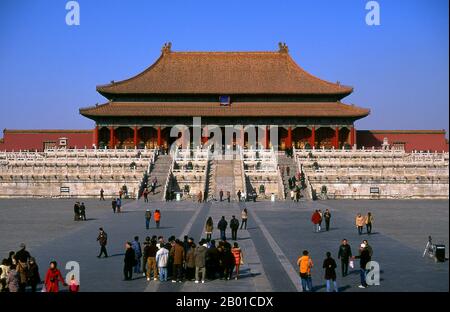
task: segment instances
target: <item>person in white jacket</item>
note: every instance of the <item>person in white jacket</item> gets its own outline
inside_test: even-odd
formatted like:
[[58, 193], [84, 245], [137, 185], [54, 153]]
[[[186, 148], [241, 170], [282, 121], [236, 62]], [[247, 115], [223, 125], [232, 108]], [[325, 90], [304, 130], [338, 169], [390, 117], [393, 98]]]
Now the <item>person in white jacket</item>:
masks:
[[163, 245], [161, 245], [161, 248], [157, 251], [156, 256], [156, 261], [158, 268], [160, 281], [163, 282], [167, 281], [167, 268], [169, 253], [168, 249]]

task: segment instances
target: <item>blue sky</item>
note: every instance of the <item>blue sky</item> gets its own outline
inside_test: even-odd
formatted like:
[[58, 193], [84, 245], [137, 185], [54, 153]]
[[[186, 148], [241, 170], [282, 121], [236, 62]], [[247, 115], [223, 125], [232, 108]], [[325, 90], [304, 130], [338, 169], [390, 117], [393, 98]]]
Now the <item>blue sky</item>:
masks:
[[305, 0], [277, 1], [229, 0], [225, 1], [199, 0], [146, 1], [142, 0], [79, 0], [81, 11], [80, 26], [67, 26], [65, 22], [67, 0], [0, 0], [0, 129], [64, 129], [93, 128], [93, 122], [79, 115], [77, 109], [106, 101], [95, 90], [96, 85], [128, 78], [142, 71], [156, 60], [165, 41], [172, 41], [172, 50], [187, 51], [276, 51], [279, 40], [287, 43], [292, 56], [300, 66], [320, 78], [353, 86], [356, 91], [343, 102], [371, 108], [371, 115], [356, 123], [359, 129], [449, 129], [449, 40], [448, 0], [380, 0], [381, 25], [369, 27], [365, 22], [367, 0]]

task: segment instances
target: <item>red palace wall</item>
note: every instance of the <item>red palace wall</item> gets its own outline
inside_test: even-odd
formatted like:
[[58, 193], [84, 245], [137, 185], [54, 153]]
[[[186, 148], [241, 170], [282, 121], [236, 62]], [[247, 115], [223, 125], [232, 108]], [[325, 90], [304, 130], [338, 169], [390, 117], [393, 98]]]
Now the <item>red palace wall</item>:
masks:
[[[76, 147], [81, 148], [88, 147], [92, 147], [94, 136], [94, 130], [9, 130], [5, 129], [3, 132], [3, 140], [0, 140], [0, 151], [36, 150], [42, 151], [44, 147], [44, 142], [51, 141], [58, 143], [60, 138], [67, 138], [67, 147], [72, 148]], [[379, 130], [358, 130], [356, 135], [358, 147], [372, 148], [373, 145], [376, 149], [382, 146], [384, 138], [388, 138], [389, 144], [400, 142], [404, 142], [406, 151], [420, 150], [441, 151], [449, 151], [448, 142], [445, 137], [445, 131], [443, 130]]]
[[371, 148], [372, 146], [379, 147], [382, 145], [384, 138], [388, 138], [388, 143], [391, 145], [397, 142], [401, 142], [404, 143], [405, 149], [408, 153], [414, 150], [421, 151], [436, 151], [440, 152], [444, 151], [448, 152], [449, 150], [448, 142], [445, 136], [446, 134], [444, 130], [359, 130], [357, 133], [357, 142], [358, 148]]
[[67, 138], [67, 148], [82, 148], [86, 147], [91, 148], [93, 141], [93, 130], [9, 130], [5, 129], [3, 132], [3, 142], [0, 140], [0, 151], [36, 150], [41, 151], [44, 149], [44, 142], [55, 142], [58, 147], [60, 137], [61, 138]]

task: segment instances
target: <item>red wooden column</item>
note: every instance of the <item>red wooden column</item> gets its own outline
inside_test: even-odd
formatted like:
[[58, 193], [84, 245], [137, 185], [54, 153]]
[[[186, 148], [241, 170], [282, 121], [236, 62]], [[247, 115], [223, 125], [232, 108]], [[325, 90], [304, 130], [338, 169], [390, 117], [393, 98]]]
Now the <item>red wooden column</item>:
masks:
[[113, 149], [115, 145], [115, 134], [114, 127], [112, 126], [110, 126], [110, 140], [109, 145], [110, 149]]
[[97, 149], [98, 147], [98, 143], [99, 133], [99, 129], [98, 125], [96, 125], [93, 132], [93, 147], [94, 145]]
[[267, 150], [269, 147], [269, 130], [268, 126], [265, 126], [264, 142], [264, 146]]
[[316, 133], [314, 125], [311, 130], [310, 145], [312, 149], [315, 145], [315, 139]]
[[334, 145], [335, 149], [338, 149], [339, 147], [339, 127], [337, 127], [335, 128], [334, 139]]
[[292, 128], [290, 125], [288, 128], [288, 133], [286, 145], [287, 148], [291, 148], [292, 146]]
[[134, 128], [134, 146], [137, 147], [138, 145], [138, 129], [136, 125]]
[[242, 126], [240, 132], [240, 144], [242, 148], [244, 147], [245, 143], [245, 131], [244, 126]]
[[351, 130], [350, 135], [350, 145], [353, 147], [356, 143], [356, 130], [354, 126], [352, 126], [350, 132]]
[[161, 133], [161, 126], [158, 126], [157, 131], [157, 143], [158, 147], [161, 147], [162, 146]]

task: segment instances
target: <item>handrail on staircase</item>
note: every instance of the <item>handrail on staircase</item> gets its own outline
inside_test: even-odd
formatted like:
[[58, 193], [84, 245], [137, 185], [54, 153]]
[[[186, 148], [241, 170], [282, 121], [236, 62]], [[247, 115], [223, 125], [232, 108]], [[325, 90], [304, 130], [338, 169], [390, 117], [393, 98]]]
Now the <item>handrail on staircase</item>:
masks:
[[[175, 155], [177, 155], [179, 146], [176, 146], [174, 153], [173, 153], [171, 165], [170, 165], [168, 174], [166, 180], [165, 185], [163, 191], [163, 198], [161, 199], [166, 200], [167, 198], [167, 191], [170, 180], [174, 166], [175, 160]], [[169, 156], [171, 153], [170, 151]]]

